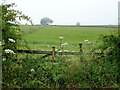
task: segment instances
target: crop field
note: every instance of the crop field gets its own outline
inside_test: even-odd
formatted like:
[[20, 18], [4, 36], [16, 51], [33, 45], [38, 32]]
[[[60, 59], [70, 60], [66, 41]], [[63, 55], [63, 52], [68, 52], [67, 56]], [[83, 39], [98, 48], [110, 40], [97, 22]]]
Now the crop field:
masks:
[[65, 38], [63, 39], [62, 43], [67, 43], [69, 44], [64, 47], [65, 50], [73, 51], [77, 51], [79, 50], [79, 46], [78, 45], [80, 42], [83, 43], [83, 49], [86, 50], [88, 49], [88, 47], [86, 43], [85, 44], [84, 40], [88, 40], [90, 42], [95, 44], [95, 43], [98, 39], [101, 36], [99, 35], [105, 34], [103, 35], [108, 34], [114, 33], [118, 30], [115, 28], [110, 28], [94, 27], [73, 27], [57, 26], [31, 26], [23, 25], [25, 26], [21, 26], [21, 28], [23, 32], [23, 37], [28, 43], [28, 45], [31, 49], [36, 50], [51, 50], [51, 47], [54, 46], [56, 47], [56, 50], [59, 49], [60, 45], [60, 41], [59, 37], [61, 36]]

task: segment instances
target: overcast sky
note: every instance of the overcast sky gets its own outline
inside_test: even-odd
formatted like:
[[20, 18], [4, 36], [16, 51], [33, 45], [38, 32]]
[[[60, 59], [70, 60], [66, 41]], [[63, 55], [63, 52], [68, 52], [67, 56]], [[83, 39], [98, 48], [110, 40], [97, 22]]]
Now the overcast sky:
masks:
[[[118, 20], [118, 1], [120, 1], [120, 0], [7, 0], [8, 4], [9, 3], [11, 2], [16, 3], [17, 7], [16, 9], [21, 11], [25, 14], [29, 16], [30, 16], [33, 21], [34, 24], [39, 24], [41, 19], [44, 17], [48, 17], [54, 21], [53, 25], [75, 25], [77, 21], [81, 23], [81, 25], [104, 25], [113, 24], [117, 24]], [[24, 20], [22, 23], [24, 22], [25, 24]]]

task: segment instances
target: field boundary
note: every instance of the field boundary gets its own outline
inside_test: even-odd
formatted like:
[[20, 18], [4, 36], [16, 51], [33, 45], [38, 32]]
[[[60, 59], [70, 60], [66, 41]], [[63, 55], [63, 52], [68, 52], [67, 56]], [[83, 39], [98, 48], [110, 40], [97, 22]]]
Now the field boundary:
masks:
[[17, 50], [18, 53], [22, 53], [35, 54], [45, 54], [47, 55], [43, 56], [43, 58], [47, 57], [51, 55], [52, 55], [52, 61], [54, 61], [54, 58], [56, 54], [61, 55], [99, 55], [100, 56], [104, 54], [105, 53], [83, 53], [82, 47], [82, 43], [79, 43], [79, 48], [80, 48], [79, 52], [67, 52], [63, 51], [61, 52], [55, 51], [55, 47], [52, 47], [52, 51], [46, 51], [32, 50]]
[[[18, 50], [17, 49], [18, 53], [23, 53], [36, 54], [48, 54], [52, 55], [52, 52], [54, 51], [45, 51], [31, 50]], [[62, 55], [82, 55], [80, 54], [86, 55], [90, 55], [92, 53], [87, 53], [73, 52], [66, 52], [62, 51], [64, 52], [59, 52], [55, 51], [55, 54]], [[94, 53], [94, 55], [103, 55], [105, 53]]]
[[92, 27], [105, 28], [118, 28], [118, 26], [116, 25], [82, 25], [78, 26], [74, 25], [48, 25], [51, 26], [56, 26], [69, 27]]

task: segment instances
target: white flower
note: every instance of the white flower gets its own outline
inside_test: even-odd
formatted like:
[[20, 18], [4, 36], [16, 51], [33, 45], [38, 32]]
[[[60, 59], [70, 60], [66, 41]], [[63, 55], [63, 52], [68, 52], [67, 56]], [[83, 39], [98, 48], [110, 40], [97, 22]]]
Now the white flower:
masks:
[[59, 39], [64, 39], [64, 37], [60, 36]]
[[7, 59], [5, 58], [1, 59], [4, 61]]
[[31, 72], [34, 72], [36, 70], [32, 69], [31, 68]]
[[88, 44], [91, 44], [91, 42], [88, 42]]
[[62, 50], [61, 50], [57, 52], [62, 52]]
[[76, 51], [71, 51], [74, 52]]
[[19, 33], [19, 30], [15, 31], [18, 33]]
[[61, 47], [66, 46], [63, 44], [61, 44]]
[[60, 45], [62, 46], [60, 47], [66, 46], [64, 45], [68, 45], [68, 43], [64, 43]]
[[64, 52], [68, 52], [68, 50], [64, 50]]
[[55, 49], [55, 51], [58, 51], [58, 49]]
[[84, 42], [88, 42], [88, 40], [84, 40]]
[[68, 43], [64, 43], [64, 45], [68, 45]]
[[15, 51], [9, 49], [5, 49], [5, 53], [8, 53], [17, 54], [13, 52]]
[[14, 40], [10, 38], [8, 40], [11, 42], [15, 43], [15, 40]]

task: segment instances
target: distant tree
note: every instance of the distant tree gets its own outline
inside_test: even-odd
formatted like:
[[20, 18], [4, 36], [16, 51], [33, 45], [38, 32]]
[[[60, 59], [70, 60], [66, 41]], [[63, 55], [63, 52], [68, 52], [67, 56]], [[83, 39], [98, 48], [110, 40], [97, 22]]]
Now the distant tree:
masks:
[[80, 22], [78, 22], [77, 21], [76, 26], [80, 26]]
[[43, 18], [42, 18], [40, 22], [42, 26], [43, 25], [48, 25], [53, 23], [53, 20], [49, 19], [51, 18], [45, 17]]

